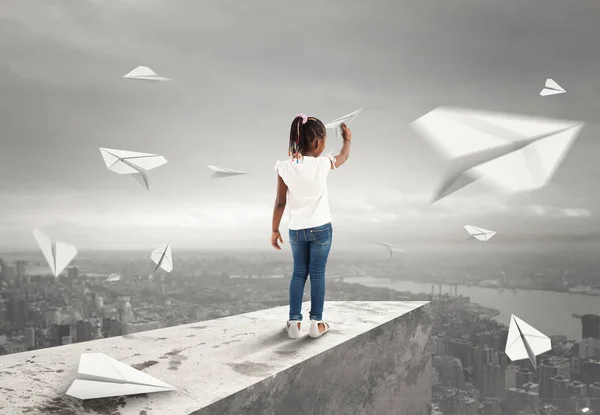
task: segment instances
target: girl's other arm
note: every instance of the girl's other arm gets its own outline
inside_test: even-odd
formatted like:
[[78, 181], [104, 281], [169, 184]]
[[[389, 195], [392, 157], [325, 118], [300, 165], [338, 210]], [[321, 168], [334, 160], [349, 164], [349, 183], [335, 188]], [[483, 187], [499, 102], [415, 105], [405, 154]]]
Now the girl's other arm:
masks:
[[[338, 168], [346, 162], [349, 156], [350, 152], [351, 143], [352, 137], [352, 133], [350, 129], [345, 124], [341, 124], [342, 130], [343, 145], [339, 155], [335, 156], [336, 162], [334, 167]], [[333, 163], [331, 168], [334, 168]]]
[[273, 214], [272, 227], [272, 236], [271, 241], [273, 246], [277, 249], [281, 249], [277, 241], [283, 242], [279, 229], [279, 228], [286, 205], [287, 201], [287, 192], [288, 188], [282, 178], [278, 174], [277, 194], [274, 206]]

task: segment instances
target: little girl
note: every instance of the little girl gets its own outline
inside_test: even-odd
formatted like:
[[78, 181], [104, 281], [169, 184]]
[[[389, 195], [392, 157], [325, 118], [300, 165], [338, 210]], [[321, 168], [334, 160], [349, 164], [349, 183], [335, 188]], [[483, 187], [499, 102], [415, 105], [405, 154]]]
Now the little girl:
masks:
[[326, 265], [332, 242], [332, 221], [328, 199], [326, 180], [330, 170], [338, 168], [349, 158], [351, 139], [351, 132], [345, 124], [341, 125], [343, 133], [343, 144], [339, 155], [332, 157], [331, 155], [320, 157], [326, 146], [326, 128], [320, 120], [300, 114], [292, 121], [288, 154], [292, 159], [284, 162], [277, 161], [275, 169], [278, 173], [277, 195], [273, 215], [271, 243], [275, 249], [281, 250], [278, 241], [283, 242], [279, 227], [285, 207], [289, 205], [289, 237], [294, 263], [289, 295], [290, 307], [286, 329], [290, 338], [300, 338], [302, 316], [301, 309], [305, 283], [310, 274], [311, 284], [310, 337], [319, 337], [330, 329], [329, 324], [322, 320], [324, 302]]

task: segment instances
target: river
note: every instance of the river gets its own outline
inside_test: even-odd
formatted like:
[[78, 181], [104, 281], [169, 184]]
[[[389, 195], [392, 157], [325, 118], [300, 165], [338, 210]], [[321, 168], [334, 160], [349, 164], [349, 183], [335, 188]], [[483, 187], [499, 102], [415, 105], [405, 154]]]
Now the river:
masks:
[[[470, 297], [470, 301], [485, 307], [496, 309], [501, 313], [494, 319], [508, 325], [511, 313], [515, 315], [547, 335], [565, 335], [570, 339], [581, 340], [581, 321], [575, 318], [571, 314], [600, 314], [600, 296], [596, 296], [537, 290], [506, 290], [500, 291], [494, 288], [488, 288], [473, 286], [458, 286], [457, 294]], [[388, 279], [366, 276], [359, 277], [347, 277], [343, 280], [348, 283], [355, 283], [370, 287], [385, 287], [400, 291], [416, 293], [431, 293], [432, 284]], [[447, 285], [442, 285], [442, 293], [450, 293], [451, 287]], [[434, 283], [436, 295], [438, 292], [438, 285]]]

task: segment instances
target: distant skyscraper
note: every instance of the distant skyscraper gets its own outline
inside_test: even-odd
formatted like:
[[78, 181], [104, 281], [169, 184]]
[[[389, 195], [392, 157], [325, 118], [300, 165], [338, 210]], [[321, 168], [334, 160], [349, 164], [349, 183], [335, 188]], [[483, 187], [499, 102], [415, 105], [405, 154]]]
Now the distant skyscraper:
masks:
[[493, 349], [486, 346], [478, 346], [473, 348], [473, 383], [478, 390], [483, 391], [484, 365], [492, 362]]
[[24, 329], [25, 338], [25, 342], [28, 349], [29, 350], [31, 350], [35, 348], [35, 331], [33, 327], [28, 327]]
[[552, 399], [553, 395], [553, 385], [550, 379], [561, 374], [565, 378], [570, 378], [570, 360], [565, 358], [557, 357], [553, 357], [543, 360], [540, 366], [540, 382], [539, 386], [540, 390], [540, 399]]
[[582, 330], [582, 339], [592, 338], [599, 339], [600, 337], [600, 315], [588, 314], [581, 316]]
[[19, 282], [25, 277], [26, 273], [27, 262], [23, 260], [18, 260], [15, 262], [16, 270], [16, 275], [19, 280]]
[[73, 267], [68, 268], [68, 278], [71, 279], [77, 279], [79, 275], [79, 268], [75, 266], [71, 266]]
[[5, 274], [6, 270], [5, 268], [5, 264], [2, 258], [0, 258], [0, 281], [2, 281], [6, 280]]

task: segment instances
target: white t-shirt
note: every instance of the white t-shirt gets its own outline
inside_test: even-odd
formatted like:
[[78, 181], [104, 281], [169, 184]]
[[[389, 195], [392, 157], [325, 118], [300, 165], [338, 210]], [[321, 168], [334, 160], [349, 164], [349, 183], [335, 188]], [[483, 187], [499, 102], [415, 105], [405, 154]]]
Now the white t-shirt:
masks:
[[328, 199], [327, 185], [326, 180], [331, 169], [335, 167], [335, 158], [330, 155], [317, 157], [304, 156], [297, 164], [295, 160], [276, 161], [275, 169], [288, 187], [287, 198], [287, 205], [289, 209], [289, 229], [296, 230], [310, 228], [326, 224], [332, 221]]

